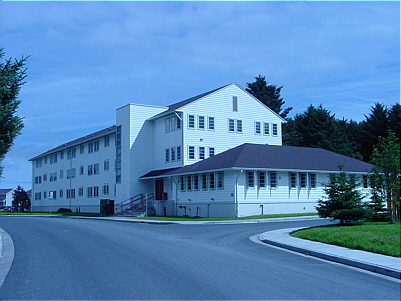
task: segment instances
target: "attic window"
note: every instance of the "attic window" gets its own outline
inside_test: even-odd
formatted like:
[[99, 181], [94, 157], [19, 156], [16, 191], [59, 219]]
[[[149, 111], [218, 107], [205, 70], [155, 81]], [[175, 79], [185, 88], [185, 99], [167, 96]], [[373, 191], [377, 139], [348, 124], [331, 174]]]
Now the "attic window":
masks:
[[238, 110], [238, 101], [237, 96], [233, 96], [233, 111], [237, 112]]

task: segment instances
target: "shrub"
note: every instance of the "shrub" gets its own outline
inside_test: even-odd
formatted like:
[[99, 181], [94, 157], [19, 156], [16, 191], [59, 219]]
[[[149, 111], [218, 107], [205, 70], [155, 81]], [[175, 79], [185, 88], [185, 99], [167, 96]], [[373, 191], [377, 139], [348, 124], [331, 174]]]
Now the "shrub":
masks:
[[59, 213], [66, 212], [72, 212], [72, 210], [67, 208], [60, 208], [56, 211]]

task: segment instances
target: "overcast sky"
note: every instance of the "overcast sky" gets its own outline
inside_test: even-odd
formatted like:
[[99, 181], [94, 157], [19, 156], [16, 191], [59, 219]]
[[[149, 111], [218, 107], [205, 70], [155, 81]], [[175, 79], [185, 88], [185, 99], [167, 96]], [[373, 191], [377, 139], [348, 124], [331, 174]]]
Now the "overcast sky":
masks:
[[338, 117], [362, 121], [376, 101], [391, 106], [400, 100], [400, 2], [265, 2], [256, 2], [0, 2], [0, 47], [4, 48], [6, 58], [18, 58], [29, 55], [27, 84], [23, 86], [20, 94], [21, 104], [19, 114], [24, 117], [25, 128], [2, 164], [5, 168], [0, 188], [13, 188], [20, 184], [26, 189], [31, 189], [31, 166], [28, 159], [63, 143], [115, 124], [115, 109], [131, 102], [165, 106], [233, 82], [245, 88], [259, 74], [264, 75], [270, 84], [284, 86], [281, 94], [288, 106], [295, 107], [289, 117], [305, 111], [310, 104], [316, 106], [320, 104]]

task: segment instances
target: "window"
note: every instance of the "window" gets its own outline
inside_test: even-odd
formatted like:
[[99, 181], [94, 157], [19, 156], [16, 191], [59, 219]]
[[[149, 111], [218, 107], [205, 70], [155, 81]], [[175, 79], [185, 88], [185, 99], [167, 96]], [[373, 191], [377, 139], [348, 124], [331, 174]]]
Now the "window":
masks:
[[176, 153], [177, 157], [177, 161], [181, 161], [181, 146], [177, 146], [177, 155]]
[[175, 131], [176, 130], [176, 126], [177, 122], [176, 123], [177, 118], [178, 117], [174, 116], [169, 119], [171, 119], [170, 123], [171, 127], [171, 132]]
[[259, 188], [265, 188], [266, 186], [266, 176], [265, 172], [258, 172], [258, 182]]
[[108, 171], [110, 167], [110, 164], [109, 159], [105, 159], [107, 160], [104, 160], [104, 171]]
[[176, 116], [176, 120], [177, 130], [180, 129], [181, 129], [181, 121], [180, 117]]
[[216, 155], [215, 154], [215, 148], [213, 147], [209, 147], [209, 157]]
[[93, 165], [93, 171], [94, 175], [100, 174], [99, 173], [99, 163], [97, 163]]
[[272, 124], [272, 132], [273, 136], [277, 136], [278, 134], [278, 125], [276, 124]]
[[71, 159], [76, 157], [76, 148], [71, 148], [73, 149], [68, 149], [67, 152], [67, 159]]
[[43, 195], [44, 199], [48, 198], [47, 197], [47, 192], [45, 191], [44, 190]]
[[42, 166], [42, 159], [39, 159], [35, 161], [35, 165], [37, 169], [38, 168]]
[[93, 153], [94, 148], [92, 147], [94, 147], [93, 142], [89, 142], [91, 143], [88, 143], [88, 153]]
[[70, 199], [75, 198], [75, 189], [67, 189], [66, 191], [66, 195], [67, 199]]
[[181, 191], [185, 191], [185, 178], [186, 177], [182, 176], [180, 178], [180, 189]]
[[261, 134], [261, 123], [259, 122], [255, 122], [255, 134]]
[[242, 133], [242, 120], [237, 120], [237, 131], [238, 133]]
[[215, 174], [213, 173], [209, 173], [209, 189], [215, 189]]
[[170, 161], [170, 148], [166, 148], [165, 151], [165, 163], [169, 163]]
[[47, 164], [47, 157], [44, 157], [44, 164]]
[[277, 173], [275, 172], [271, 172], [269, 173], [270, 183], [270, 188], [276, 188], [277, 186]]
[[42, 177], [40, 176], [36, 176], [35, 179], [35, 184], [40, 184], [42, 179]]
[[316, 183], [317, 185], [316, 179], [316, 175], [315, 173], [311, 173], [310, 175], [309, 173], [309, 182], [310, 188], [316, 188]]
[[41, 193], [39, 192], [40, 193], [35, 193], [35, 200], [41, 200]]
[[205, 117], [203, 116], [198, 116], [198, 128], [201, 129], [205, 129]]
[[229, 132], [234, 132], [235, 130], [235, 120], [233, 119], [229, 119]]
[[43, 181], [47, 181], [47, 173], [44, 173], [43, 177]]
[[194, 129], [195, 127], [195, 116], [193, 115], [188, 115], [188, 128]]
[[88, 198], [93, 197], [93, 187], [88, 187], [87, 190], [87, 196]]
[[171, 161], [174, 162], [175, 162], [176, 158], [176, 149], [177, 148], [173, 147], [171, 149]]
[[215, 121], [214, 117], [208, 117], [208, 129], [210, 130], [214, 130], [215, 128]]
[[95, 140], [97, 141], [94, 141], [94, 152], [95, 152], [99, 151], [100, 145], [100, 144], [99, 140]]
[[368, 176], [365, 175], [361, 178], [363, 178], [363, 188], [368, 188]]
[[60, 154], [60, 160], [63, 160], [64, 158], [64, 151], [61, 151]]
[[59, 196], [62, 197], [63, 197], [63, 189], [60, 189], [59, 192]]
[[165, 133], [169, 133], [170, 131], [170, 118], [166, 118], [165, 121]]
[[109, 184], [107, 183], [105, 184], [104, 184], [102, 188], [103, 192], [103, 195], [108, 195], [109, 193]]
[[296, 186], [297, 180], [297, 174], [295, 173], [289, 173], [290, 183], [290, 188], [296, 188], [297, 184]]
[[117, 126], [116, 131], [116, 139], [115, 143], [116, 147], [116, 154], [115, 167], [116, 179], [116, 183], [121, 183], [121, 134], [122, 130], [121, 126]]
[[190, 175], [189, 174], [186, 178], [187, 182], [186, 189], [187, 187], [187, 191], [191, 191], [192, 189], [192, 176]]
[[104, 147], [108, 147], [110, 143], [110, 136], [108, 135], [107, 134], [104, 138]]
[[78, 194], [79, 196], [83, 196], [83, 187], [80, 187], [78, 190]]
[[57, 163], [57, 153], [55, 154], [50, 155], [50, 164], [54, 164]]
[[49, 199], [52, 200], [56, 200], [57, 198], [57, 191], [49, 191]]
[[253, 188], [255, 186], [254, 179], [254, 172], [252, 171], [248, 171], [247, 174], [247, 185], [249, 188]]
[[217, 188], [219, 189], [223, 189], [224, 185], [224, 173], [222, 172], [217, 172]]
[[202, 190], [207, 190], [207, 174], [202, 174]]
[[195, 158], [195, 147], [193, 146], [189, 146], [188, 149], [188, 157], [190, 160], [194, 160]]
[[233, 111], [236, 111], [234, 112], [238, 111], [238, 100], [237, 96], [233, 96], [232, 101], [233, 99]]
[[306, 188], [307, 184], [307, 180], [306, 173], [300, 173], [299, 176], [299, 183], [301, 188]]
[[193, 176], [193, 186], [194, 190], [199, 190], [199, 174], [198, 176], [197, 174]]
[[67, 172], [67, 179], [75, 178], [76, 176], [76, 169], [74, 168], [72, 169], [68, 169]]
[[63, 175], [64, 175], [63, 169], [61, 169], [60, 172], [60, 179], [63, 179]]
[[264, 123], [264, 135], [270, 135], [270, 124], [265, 122]]
[[82, 165], [80, 165], [80, 175], [83, 175], [84, 171], [84, 166]]
[[91, 164], [92, 165], [88, 165], [88, 175], [92, 175], [93, 173], [93, 165]]
[[201, 160], [205, 159], [205, 147], [199, 147], [199, 160]]
[[53, 172], [55, 173], [50, 173], [50, 182], [58, 181], [57, 180], [57, 172]]
[[80, 145], [80, 154], [83, 154], [85, 149], [85, 147], [82, 143], [82, 145]]

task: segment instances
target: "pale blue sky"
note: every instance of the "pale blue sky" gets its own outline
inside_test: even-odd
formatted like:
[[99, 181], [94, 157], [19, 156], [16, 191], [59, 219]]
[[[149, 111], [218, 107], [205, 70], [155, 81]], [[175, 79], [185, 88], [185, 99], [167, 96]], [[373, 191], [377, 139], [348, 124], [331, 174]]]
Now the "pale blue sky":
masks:
[[12, 188], [20, 184], [26, 189], [31, 188], [31, 167], [28, 159], [60, 144], [115, 124], [115, 109], [130, 102], [157, 105], [168, 105], [233, 82], [244, 87], [261, 73], [270, 83], [284, 87], [281, 93], [287, 105], [294, 107], [291, 116], [304, 111], [311, 104], [317, 106], [321, 104], [338, 117], [360, 121], [370, 112], [370, 108], [376, 101], [390, 106], [400, 101], [400, 2], [279, 2], [168, 2], [0, 2], [0, 46], [4, 48], [7, 58], [29, 55], [27, 84], [21, 90], [22, 103], [19, 112], [24, 117], [25, 127], [12, 150], [3, 162], [5, 179], [0, 180], [0, 188]]

